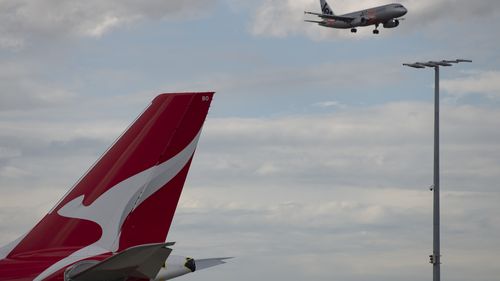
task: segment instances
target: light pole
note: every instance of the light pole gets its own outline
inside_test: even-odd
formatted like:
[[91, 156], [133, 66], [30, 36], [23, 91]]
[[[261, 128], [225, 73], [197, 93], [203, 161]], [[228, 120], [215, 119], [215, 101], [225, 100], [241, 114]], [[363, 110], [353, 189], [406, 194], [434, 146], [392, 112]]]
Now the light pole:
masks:
[[411, 63], [405, 63], [402, 65], [414, 68], [421, 69], [428, 67], [430, 68], [434, 68], [435, 72], [435, 86], [434, 131], [434, 161], [433, 184], [432, 188], [433, 192], [433, 253], [430, 257], [430, 262], [433, 266], [433, 281], [440, 281], [440, 235], [440, 202], [439, 198], [440, 186], [439, 149], [439, 70], [440, 66], [451, 66], [454, 64], [464, 62], [472, 62], [471, 60], [459, 59], [454, 60], [447, 60]]

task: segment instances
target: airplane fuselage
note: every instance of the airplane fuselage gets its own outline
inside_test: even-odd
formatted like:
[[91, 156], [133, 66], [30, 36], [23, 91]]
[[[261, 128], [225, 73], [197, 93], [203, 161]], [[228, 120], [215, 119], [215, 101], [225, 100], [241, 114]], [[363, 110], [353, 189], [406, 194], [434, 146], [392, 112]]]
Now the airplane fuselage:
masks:
[[385, 5], [362, 10], [342, 15], [340, 17], [349, 17], [355, 19], [349, 22], [331, 19], [325, 19], [320, 25], [327, 27], [345, 29], [357, 27], [362, 26], [366, 26], [380, 24], [384, 24], [389, 22], [393, 20], [406, 14], [407, 12], [406, 8], [399, 4], [389, 4]]

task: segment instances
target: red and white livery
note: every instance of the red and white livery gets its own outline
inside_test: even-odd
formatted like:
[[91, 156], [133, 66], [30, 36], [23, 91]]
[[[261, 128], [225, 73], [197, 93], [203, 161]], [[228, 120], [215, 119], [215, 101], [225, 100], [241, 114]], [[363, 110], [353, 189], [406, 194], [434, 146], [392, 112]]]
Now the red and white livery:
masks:
[[166, 280], [200, 269], [223, 263], [224, 258], [198, 260], [170, 255], [172, 243], [165, 242], [175, 211], [213, 96], [213, 92], [187, 93], [164, 94], [157, 96], [151, 104], [45, 217], [26, 234], [8, 245], [0, 249], [0, 281], [43, 281]]

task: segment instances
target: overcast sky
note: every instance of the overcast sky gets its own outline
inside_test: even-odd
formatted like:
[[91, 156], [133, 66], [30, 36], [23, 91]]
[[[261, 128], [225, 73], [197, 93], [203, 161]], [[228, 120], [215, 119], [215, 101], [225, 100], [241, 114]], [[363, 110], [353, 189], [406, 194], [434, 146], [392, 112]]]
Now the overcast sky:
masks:
[[[473, 63], [442, 69], [442, 280], [493, 281], [500, 276], [500, 90], [500, 31], [500, 0], [400, 0], [410, 11], [397, 29], [382, 29], [378, 36], [371, 34], [372, 27], [360, 28], [356, 35], [346, 30], [331, 30], [303, 22], [303, 10], [320, 11], [317, 0], [150, 0], [146, 1], [118, 0], [59, 1], [55, 0], [2, 0], [0, 10], [0, 245], [11, 241], [31, 228], [54, 204], [158, 93], [180, 91], [217, 91], [168, 239], [177, 242], [174, 253], [196, 257], [237, 256], [228, 264], [181, 278], [194, 281], [237, 280], [319, 280], [338, 281], [395, 280], [420, 281], [432, 278], [427, 256], [432, 253], [432, 160], [433, 71], [403, 68], [400, 63], [420, 60], [469, 58]], [[329, 1], [337, 14], [387, 3], [376, 0]]]

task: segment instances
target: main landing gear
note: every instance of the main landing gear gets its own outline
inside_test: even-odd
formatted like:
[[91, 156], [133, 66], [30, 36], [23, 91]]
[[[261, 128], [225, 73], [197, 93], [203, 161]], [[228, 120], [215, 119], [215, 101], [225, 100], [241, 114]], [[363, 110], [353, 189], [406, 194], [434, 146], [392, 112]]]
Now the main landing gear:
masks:
[[351, 28], [351, 32], [354, 33], [358, 32], [357, 31], [357, 29], [355, 28]]
[[373, 30], [373, 34], [379, 34], [379, 32], [378, 28], [379, 24], [375, 24], [375, 29]]

